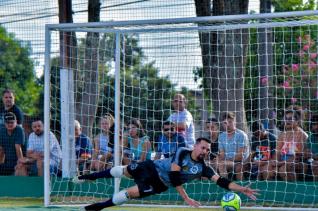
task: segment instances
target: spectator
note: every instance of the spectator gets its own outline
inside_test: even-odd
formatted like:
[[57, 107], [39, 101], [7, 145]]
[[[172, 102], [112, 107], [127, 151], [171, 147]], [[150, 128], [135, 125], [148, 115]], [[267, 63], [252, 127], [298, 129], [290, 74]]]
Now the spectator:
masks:
[[317, 114], [312, 116], [310, 125], [311, 131], [310, 135], [308, 139], [307, 144], [308, 153], [307, 158], [309, 162], [309, 164], [311, 164], [312, 175], [313, 175], [315, 181], [318, 181], [318, 116]]
[[253, 134], [251, 140], [251, 167], [250, 172], [260, 180], [267, 179], [265, 180], [269, 179], [268, 165], [270, 165], [270, 160], [275, 153], [276, 143], [277, 137], [273, 134], [265, 130], [263, 125], [258, 121], [256, 121], [252, 123], [252, 130]]
[[168, 158], [173, 156], [176, 152], [179, 147], [185, 147], [185, 140], [183, 136], [176, 132], [174, 124], [175, 123], [168, 121], [163, 122], [162, 133], [158, 138], [156, 144], [157, 144], [157, 148], [155, 156], [155, 159], [161, 159], [163, 154], [163, 158]]
[[[20, 176], [28, 176], [28, 171], [32, 170], [36, 170], [38, 176], [43, 176], [44, 146], [45, 142], [44, 141], [44, 126], [42, 120], [37, 119], [32, 122], [32, 128], [33, 132], [29, 136], [28, 142], [27, 153], [26, 157], [19, 159], [19, 163], [17, 169], [20, 173]], [[50, 151], [50, 174], [55, 175], [57, 174], [62, 156], [61, 148], [54, 134], [50, 131], [49, 135]]]
[[222, 124], [225, 131], [220, 134], [219, 139], [219, 144], [218, 169], [221, 176], [226, 177], [228, 176], [228, 171], [234, 171], [238, 180], [243, 180], [243, 166], [246, 162], [249, 155], [250, 150], [249, 145], [247, 134], [241, 130], [236, 128], [235, 115], [233, 112], [228, 112], [223, 114], [222, 119]]
[[148, 136], [146, 136], [140, 121], [137, 119], [132, 119], [129, 124], [128, 127], [128, 136], [123, 140], [123, 144], [126, 149], [124, 153], [124, 159], [123, 164], [128, 165], [131, 161], [138, 162], [144, 161], [147, 159], [151, 160], [151, 144]]
[[218, 120], [215, 118], [208, 118], [208, 120], [206, 122], [206, 130], [203, 136], [205, 138], [209, 139], [211, 142], [211, 147], [209, 157], [210, 161], [215, 161], [218, 155], [218, 141], [220, 130]]
[[92, 144], [90, 139], [86, 135], [82, 133], [82, 131], [80, 123], [76, 120], [74, 121], [75, 131], [75, 150], [77, 161], [79, 172], [79, 174], [83, 174], [89, 167], [90, 161], [92, 157]]
[[303, 160], [305, 149], [305, 143], [308, 137], [308, 136], [299, 125], [299, 121], [301, 120], [301, 114], [299, 110], [286, 110], [284, 118], [284, 129], [279, 136], [277, 141], [276, 152], [271, 165], [269, 165], [270, 177], [271, 178], [278, 174], [283, 180], [288, 181], [292, 181], [296, 180], [296, 172], [303, 171], [304, 166]]
[[22, 147], [24, 143], [25, 139], [25, 138], [24, 132], [21, 126], [17, 125], [17, 120], [15, 114], [11, 112], [9, 112], [4, 115], [4, 119], [5, 127], [1, 127], [0, 130], [0, 149], [2, 156], [2, 162], [0, 165], [0, 175], [13, 175], [15, 171], [15, 167], [17, 164], [18, 159], [22, 159], [23, 158]]
[[15, 114], [17, 120], [17, 124], [21, 126], [22, 126], [23, 120], [23, 113], [18, 106], [15, 105], [15, 97], [13, 91], [9, 90], [10, 89], [5, 89], [2, 93], [2, 98], [3, 104], [0, 108], [0, 125], [3, 126], [5, 122], [4, 121], [4, 116], [7, 112], [11, 112]]
[[180, 94], [176, 94], [174, 97], [173, 101], [173, 105], [175, 112], [176, 113], [171, 114], [168, 120], [174, 123], [176, 127], [177, 131], [185, 136], [186, 144], [187, 147], [192, 148], [195, 142], [195, 137], [194, 135], [195, 131], [194, 127], [193, 118], [191, 114], [186, 108], [186, 99], [184, 95]]
[[113, 166], [110, 162], [114, 161], [113, 160], [114, 138], [114, 117], [110, 114], [106, 115], [100, 119], [100, 124], [101, 132], [93, 139], [94, 147], [93, 159], [91, 168], [94, 170], [100, 171]]

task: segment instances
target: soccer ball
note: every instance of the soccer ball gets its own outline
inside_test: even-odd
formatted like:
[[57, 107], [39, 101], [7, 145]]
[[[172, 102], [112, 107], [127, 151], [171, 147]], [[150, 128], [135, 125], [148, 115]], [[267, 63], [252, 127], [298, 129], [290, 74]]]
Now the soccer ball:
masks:
[[240, 197], [236, 193], [230, 192], [228, 193], [227, 193], [223, 196], [221, 201], [221, 205], [224, 211], [239, 211], [241, 206], [241, 201]]

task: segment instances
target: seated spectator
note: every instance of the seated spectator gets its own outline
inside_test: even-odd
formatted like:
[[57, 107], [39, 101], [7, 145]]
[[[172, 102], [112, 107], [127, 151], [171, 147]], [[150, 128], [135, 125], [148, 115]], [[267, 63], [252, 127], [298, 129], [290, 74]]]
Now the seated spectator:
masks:
[[205, 130], [203, 134], [202, 133], [202, 137], [209, 139], [211, 142], [211, 146], [210, 153], [208, 159], [209, 164], [213, 169], [217, 169], [217, 165], [218, 161], [217, 162], [218, 152], [218, 139], [220, 131], [219, 126], [218, 120], [215, 118], [208, 118], [208, 119], [205, 124]]
[[206, 130], [203, 136], [205, 138], [209, 139], [211, 142], [211, 146], [210, 153], [209, 157], [210, 161], [216, 160], [216, 159], [218, 155], [218, 141], [220, 130], [218, 120], [215, 118], [208, 118], [208, 120], [206, 122]]
[[315, 181], [318, 181], [318, 115], [313, 115], [311, 119], [310, 128], [311, 128], [311, 132], [307, 142], [307, 151], [308, 149], [307, 157], [306, 157], [308, 161], [311, 166], [312, 175], [313, 175]]
[[276, 148], [276, 152], [269, 167], [270, 178], [274, 177], [277, 173], [283, 180], [288, 181], [292, 181], [296, 180], [297, 172], [303, 175], [304, 165], [303, 161], [305, 149], [305, 144], [308, 136], [299, 125], [299, 122], [301, 118], [301, 115], [299, 111], [287, 110], [284, 117], [284, 129], [278, 138]]
[[82, 174], [89, 169], [90, 162], [92, 157], [92, 144], [90, 139], [86, 135], [82, 133], [82, 131], [80, 123], [79, 123], [76, 119], [74, 123], [75, 127], [75, 150], [77, 161], [78, 168], [79, 170], [79, 174]]
[[1, 160], [2, 162], [0, 165], [0, 175], [13, 175], [15, 172], [15, 168], [19, 159], [23, 159], [22, 147], [24, 143], [25, 139], [25, 135], [23, 130], [21, 126], [17, 125], [17, 120], [15, 114], [11, 112], [7, 112], [4, 116], [5, 127], [0, 127], [0, 149], [2, 156]]
[[228, 177], [228, 171], [236, 173], [236, 179], [241, 180], [243, 179], [243, 167], [247, 161], [250, 151], [248, 138], [245, 132], [236, 128], [235, 115], [233, 112], [228, 112], [223, 114], [222, 119], [222, 124], [225, 131], [219, 135], [219, 149], [218, 164], [218, 168], [220, 175], [224, 177]]
[[100, 171], [112, 167], [113, 156], [114, 142], [114, 118], [111, 114], [107, 114], [109, 115], [106, 115], [100, 119], [100, 125], [101, 131], [93, 140], [94, 145], [94, 149], [93, 158], [91, 166], [92, 170], [95, 170]]
[[147, 159], [151, 159], [151, 144], [148, 136], [146, 136], [140, 121], [137, 119], [132, 119], [129, 124], [128, 127], [128, 136], [124, 137], [123, 144], [125, 149], [126, 149], [124, 153], [124, 159], [123, 161], [124, 165], [128, 165], [131, 161], [138, 162], [144, 161]]
[[15, 105], [15, 97], [13, 91], [9, 90], [10, 89], [5, 89], [2, 93], [2, 99], [3, 103], [0, 108], [0, 126], [4, 126], [5, 122], [4, 121], [4, 116], [7, 112], [11, 112], [15, 114], [17, 120], [17, 124], [21, 126], [22, 126], [23, 120], [23, 113], [18, 106]]
[[[38, 176], [43, 176], [44, 171], [43, 170], [44, 162], [43, 164], [44, 158], [44, 126], [42, 120], [37, 119], [32, 122], [32, 128], [33, 132], [29, 135], [27, 151], [26, 157], [20, 159], [17, 168], [20, 176], [25, 176], [29, 175], [30, 170], [36, 171]], [[58, 171], [62, 157], [61, 148], [54, 134], [50, 131], [49, 135], [50, 149], [50, 174], [57, 175]]]
[[176, 132], [175, 126], [173, 122], [168, 121], [164, 121], [162, 129], [162, 133], [158, 138], [156, 142], [157, 145], [156, 150], [155, 159], [161, 159], [162, 157], [167, 158], [172, 157], [176, 152], [179, 147], [184, 147], [186, 146], [184, 137], [180, 134]]
[[260, 122], [256, 121], [252, 123], [252, 130], [253, 134], [251, 140], [251, 165], [250, 171], [252, 175], [257, 177], [258, 180], [269, 179], [268, 169], [268, 165], [270, 165], [270, 160], [275, 153], [276, 143], [276, 141], [277, 137], [273, 134], [265, 130], [263, 126]]

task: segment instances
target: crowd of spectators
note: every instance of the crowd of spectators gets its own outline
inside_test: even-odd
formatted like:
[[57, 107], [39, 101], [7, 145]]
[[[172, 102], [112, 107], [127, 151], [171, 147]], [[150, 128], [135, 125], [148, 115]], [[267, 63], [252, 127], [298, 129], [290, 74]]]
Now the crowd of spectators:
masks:
[[[287, 108], [284, 112], [282, 124], [279, 133], [275, 135], [265, 128], [261, 121], [255, 121], [251, 123], [249, 132], [236, 128], [236, 117], [234, 112], [225, 112], [218, 118], [214, 117], [206, 119], [204, 132], [200, 134], [200, 138], [205, 138], [211, 141], [210, 155], [205, 159], [208, 164], [218, 172], [221, 176], [239, 180], [249, 179], [266, 180], [277, 180], [292, 181], [309, 178], [318, 180], [318, 114], [312, 114], [310, 121], [308, 134], [303, 128], [304, 119], [301, 109]], [[121, 161], [123, 165], [144, 161], [148, 159], [161, 159], [172, 158], [179, 147], [193, 148], [195, 141], [195, 131], [193, 118], [191, 114], [186, 108], [187, 102], [185, 96], [177, 93], [172, 100], [173, 111], [169, 117], [160, 124], [161, 129], [157, 135], [148, 136], [140, 120], [132, 117], [125, 128], [120, 128], [121, 133], [119, 142]], [[37, 118], [32, 121], [32, 133], [27, 136], [24, 132], [22, 125], [23, 121], [23, 113], [19, 107], [15, 105], [14, 93], [10, 90], [5, 90], [2, 94], [2, 107], [0, 107], [0, 175], [10, 175], [25, 176], [32, 175], [43, 176], [44, 148], [44, 125], [41, 119]], [[114, 132], [115, 124], [113, 114], [101, 116], [97, 124], [99, 131], [92, 139], [82, 132], [80, 121], [74, 120], [75, 155], [78, 174], [99, 171], [112, 167], [114, 163], [114, 147], [115, 137]], [[50, 160], [50, 173], [56, 175], [61, 174], [62, 152], [60, 144], [54, 133], [49, 131]]]

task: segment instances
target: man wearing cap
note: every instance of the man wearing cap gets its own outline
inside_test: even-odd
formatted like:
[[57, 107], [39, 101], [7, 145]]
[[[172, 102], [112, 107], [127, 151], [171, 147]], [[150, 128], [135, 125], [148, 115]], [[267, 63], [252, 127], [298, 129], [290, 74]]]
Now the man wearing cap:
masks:
[[22, 125], [23, 121], [23, 113], [19, 107], [15, 105], [15, 97], [13, 91], [9, 90], [10, 89], [5, 89], [2, 93], [2, 100], [3, 104], [4, 105], [0, 106], [0, 126], [2, 125], [3, 127], [4, 123], [4, 115], [9, 112], [11, 112], [15, 114], [17, 122], [18, 125]]
[[1, 162], [0, 167], [0, 175], [13, 175], [15, 171], [15, 167], [17, 164], [18, 159], [22, 159], [23, 158], [22, 147], [23, 146], [25, 137], [23, 129], [18, 125], [17, 124], [17, 119], [14, 113], [10, 112], [9, 112], [4, 115], [4, 119], [5, 127], [1, 127], [0, 130], [0, 155], [2, 155], [0, 159]]

